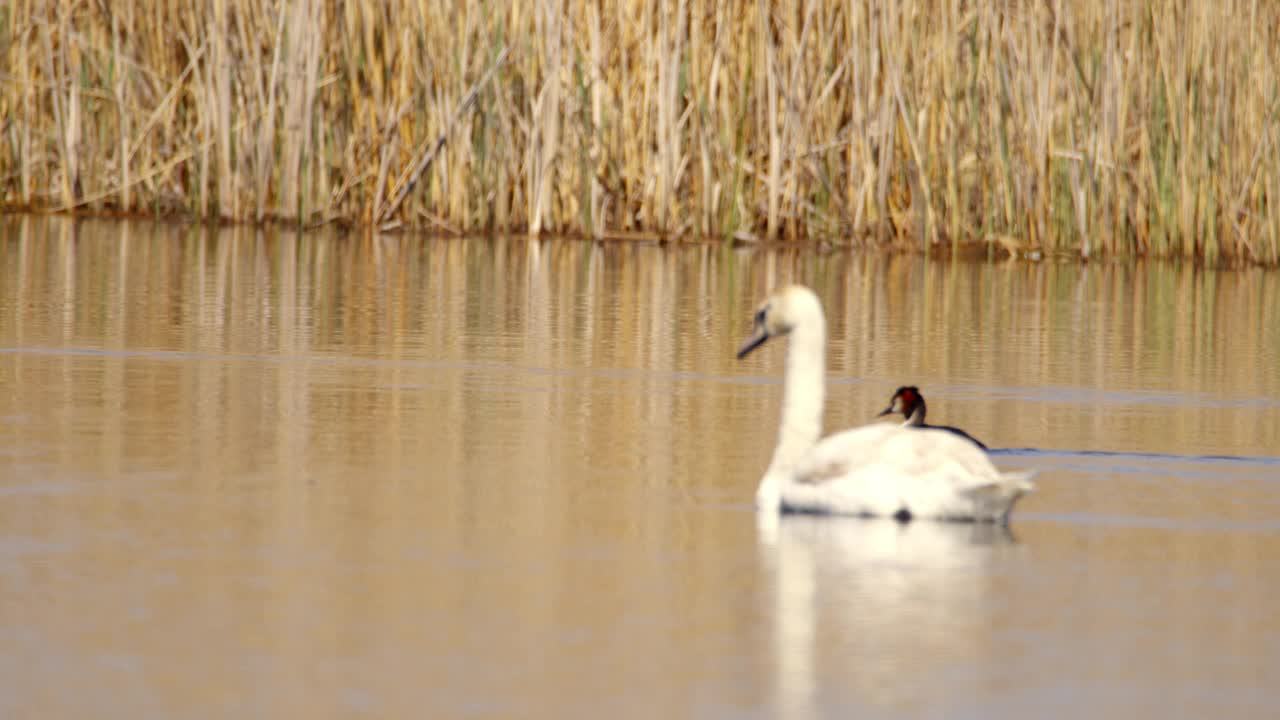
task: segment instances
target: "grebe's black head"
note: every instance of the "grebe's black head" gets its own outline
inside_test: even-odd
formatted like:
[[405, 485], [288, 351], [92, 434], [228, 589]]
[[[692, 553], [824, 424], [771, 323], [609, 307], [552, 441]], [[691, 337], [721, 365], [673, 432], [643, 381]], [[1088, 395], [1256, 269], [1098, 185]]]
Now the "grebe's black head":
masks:
[[878, 414], [877, 417], [900, 412], [905, 418], [911, 418], [917, 409], [924, 406], [924, 399], [916, 386], [902, 386], [897, 389], [891, 399], [890, 405]]

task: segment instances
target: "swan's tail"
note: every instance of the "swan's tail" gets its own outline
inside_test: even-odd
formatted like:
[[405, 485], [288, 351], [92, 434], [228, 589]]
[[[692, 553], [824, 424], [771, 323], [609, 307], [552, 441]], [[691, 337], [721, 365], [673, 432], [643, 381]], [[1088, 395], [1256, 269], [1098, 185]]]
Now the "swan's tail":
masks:
[[979, 519], [1006, 523], [1016, 501], [1024, 495], [1033, 491], [1035, 487], [1031, 480], [1039, 471], [1033, 469], [1002, 473], [1000, 479], [968, 489], [965, 493], [975, 502], [975, 516]]
[[1001, 479], [1000, 483], [1017, 489], [1020, 495], [1034, 491], [1035, 485], [1030, 480], [1039, 473], [1038, 469], [1027, 469], [1018, 471], [1008, 472], [1001, 473]]

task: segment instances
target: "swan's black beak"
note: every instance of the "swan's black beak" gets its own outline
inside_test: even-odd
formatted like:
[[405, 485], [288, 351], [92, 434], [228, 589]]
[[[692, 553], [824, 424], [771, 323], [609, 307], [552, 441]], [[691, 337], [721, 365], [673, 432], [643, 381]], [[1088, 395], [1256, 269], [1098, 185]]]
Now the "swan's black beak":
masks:
[[768, 340], [770, 336], [762, 325], [757, 325], [755, 332], [746, 340], [737, 353], [737, 359], [741, 360], [747, 355]]

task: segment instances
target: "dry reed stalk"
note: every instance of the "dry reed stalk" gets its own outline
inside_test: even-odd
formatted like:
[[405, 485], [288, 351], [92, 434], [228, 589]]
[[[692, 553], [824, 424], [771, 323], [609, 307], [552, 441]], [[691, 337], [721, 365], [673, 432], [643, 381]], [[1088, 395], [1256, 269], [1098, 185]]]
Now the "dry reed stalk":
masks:
[[[713, 147], [713, 124], [717, 111], [717, 94], [719, 89], [721, 69], [720, 35], [722, 28], [718, 22], [714, 22], [715, 34], [709, 47], [702, 35], [704, 24], [701, 18], [695, 18], [690, 25], [691, 34], [690, 43], [694, 79], [691, 85], [692, 101], [690, 107], [696, 111], [693, 117], [693, 134], [698, 147], [699, 201], [696, 205], [698, 234], [709, 237], [715, 224], [722, 184], [713, 174], [712, 159]], [[723, 9], [723, 0], [718, 0], [714, 11], [717, 21]], [[699, 83], [697, 78], [706, 78], [705, 85]]]
[[399, 188], [394, 198], [376, 214], [375, 224], [381, 224], [391, 215], [395, 213], [404, 199], [416, 183], [423, 172], [438, 152], [444, 147], [451, 129], [471, 109], [480, 90], [489, 83], [495, 73], [505, 62], [509, 52], [509, 48], [503, 47], [485, 75], [470, 88], [442, 131], [436, 139], [414, 164], [406, 179], [399, 183]]
[[217, 199], [219, 216], [228, 219], [239, 218], [232, 162], [232, 115], [230, 85], [232, 69], [227, 36], [224, 29], [231, 20], [226, 5], [228, 0], [213, 0], [213, 15], [208, 21], [213, 51], [209, 73], [212, 80], [213, 134], [216, 139], [217, 176], [218, 188]]
[[316, 47], [322, 38], [316, 0], [298, 0], [291, 8], [283, 62], [284, 81], [280, 90], [284, 94], [282, 125], [279, 152], [282, 156], [276, 199], [275, 211], [278, 216], [295, 220], [302, 217], [303, 204], [301, 171], [306, 143], [311, 134], [309, 124], [314, 97], [315, 73], [312, 57], [317, 55]]
[[[25, 208], [31, 208], [33, 201], [34, 153], [32, 141], [33, 122], [23, 123], [18, 130], [20, 137], [17, 151], [19, 155], [19, 184], [18, 195], [21, 206]], [[34, 97], [35, 93], [35, 77], [30, 62], [31, 53], [26, 42], [16, 41], [10, 45], [10, 53], [17, 55], [17, 60], [11, 65], [16, 68], [17, 78], [27, 86], [20, 90], [20, 97], [16, 103], [21, 109], [23, 116], [29, 118], [35, 117]], [[28, 29], [20, 36], [25, 38], [35, 33], [35, 29]], [[11, 18], [15, 23], [17, 18]]]
[[768, 144], [768, 167], [766, 197], [767, 212], [766, 219], [766, 239], [775, 240], [778, 234], [781, 191], [782, 141], [779, 125], [777, 74], [774, 54], [776, 45], [770, 27], [770, 17], [764, 0], [756, 0], [759, 20], [759, 64], [763, 71], [765, 86], [766, 113], [764, 117], [765, 131], [764, 135]]
[[[45, 79], [50, 87], [50, 112], [52, 123], [60, 138], [64, 139], [68, 136], [61, 94], [62, 76], [55, 54], [52, 40], [54, 23], [51, 8], [41, 22], [40, 36]], [[66, 173], [63, 172], [59, 188], [64, 206], [72, 205], [71, 193], [66, 183]]]
[[[196, 74], [195, 86], [191, 92], [196, 118], [194, 136], [208, 138], [214, 136], [210, 129], [213, 115], [208, 109], [213, 105], [214, 90], [212, 82], [205, 67], [201, 65]], [[198, 158], [195, 191], [198, 197], [197, 212], [198, 217], [205, 218], [210, 217], [210, 153], [213, 142], [201, 143]], [[188, 56], [194, 58], [199, 54], [194, 51], [194, 42], [188, 33], [182, 32], [181, 40]], [[201, 55], [207, 44], [201, 46]]]
[[112, 13], [111, 26], [113, 70], [116, 76], [113, 85], [119, 126], [118, 130], [119, 146], [118, 151], [120, 179], [120, 189], [119, 200], [121, 209], [127, 212], [132, 207], [131, 194], [132, 184], [130, 180], [130, 113], [127, 106], [128, 100], [127, 72], [125, 68], [125, 61], [121, 51], [121, 40], [120, 13]]
[[[657, 12], [657, 29], [655, 61], [656, 83], [656, 131], [654, 144], [657, 149], [655, 176], [653, 225], [660, 233], [670, 230], [673, 223], [673, 195], [675, 180], [675, 165], [680, 152], [680, 139], [677, 134], [676, 119], [678, 110], [677, 79], [676, 74], [680, 63], [679, 38], [683, 29], [672, 31], [668, 2], [661, 2]], [[678, 12], [682, 19], [685, 8], [682, 0]]]
[[602, 238], [605, 230], [604, 205], [604, 189], [600, 178], [608, 171], [605, 163], [603, 130], [604, 120], [604, 95], [606, 90], [603, 79], [604, 49], [601, 38], [601, 28], [600, 9], [596, 3], [588, 2], [586, 7], [588, 30], [589, 56], [589, 79], [591, 112], [589, 161], [590, 173], [590, 186], [588, 227], [593, 238]]
[[559, 9], [549, 0], [545, 0], [536, 11], [538, 34], [546, 44], [545, 65], [542, 70], [542, 86], [531, 106], [531, 118], [535, 120], [526, 169], [530, 179], [529, 192], [529, 235], [539, 235], [551, 220], [552, 209], [551, 205], [553, 185], [556, 179], [555, 166], [556, 156], [559, 152], [561, 79], [562, 63], [562, 29]]
[[[110, 4], [18, 2], [5, 6], [0, 121], [0, 206], [166, 208], [232, 220], [325, 218], [452, 227], [461, 230], [573, 231], [596, 236], [647, 230], [732, 237], [908, 239], [919, 244], [974, 241], [1083, 256], [1147, 254], [1272, 263], [1280, 259], [1280, 216], [1274, 178], [1280, 175], [1280, 6], [1248, 0], [1182, 5], [1095, 0], [966, 5], [949, 0], [925, 0], [912, 7], [893, 2], [697, 0], [627, 3], [406, 0], [338, 5], [307, 0], [202, 0], [155, 4], [124, 0]], [[504, 45], [520, 55], [473, 96], [474, 109], [451, 123], [472, 85]], [[415, 173], [445, 126], [450, 139]]]

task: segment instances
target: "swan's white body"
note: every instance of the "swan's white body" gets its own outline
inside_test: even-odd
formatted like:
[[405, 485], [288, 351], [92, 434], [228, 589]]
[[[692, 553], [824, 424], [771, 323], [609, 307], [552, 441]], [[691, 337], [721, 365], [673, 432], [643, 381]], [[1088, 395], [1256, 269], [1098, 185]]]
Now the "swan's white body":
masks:
[[779, 440], [772, 460], [756, 492], [757, 509], [771, 514], [782, 511], [979, 521], [1005, 521], [1018, 497], [1034, 488], [1028, 480], [1035, 472], [1000, 473], [979, 447], [946, 431], [877, 424], [847, 430], [820, 440], [825, 387], [825, 319], [818, 299], [807, 287], [789, 286], [774, 293], [756, 313], [756, 332], [739, 353], [740, 358], [772, 336], [790, 334]]

